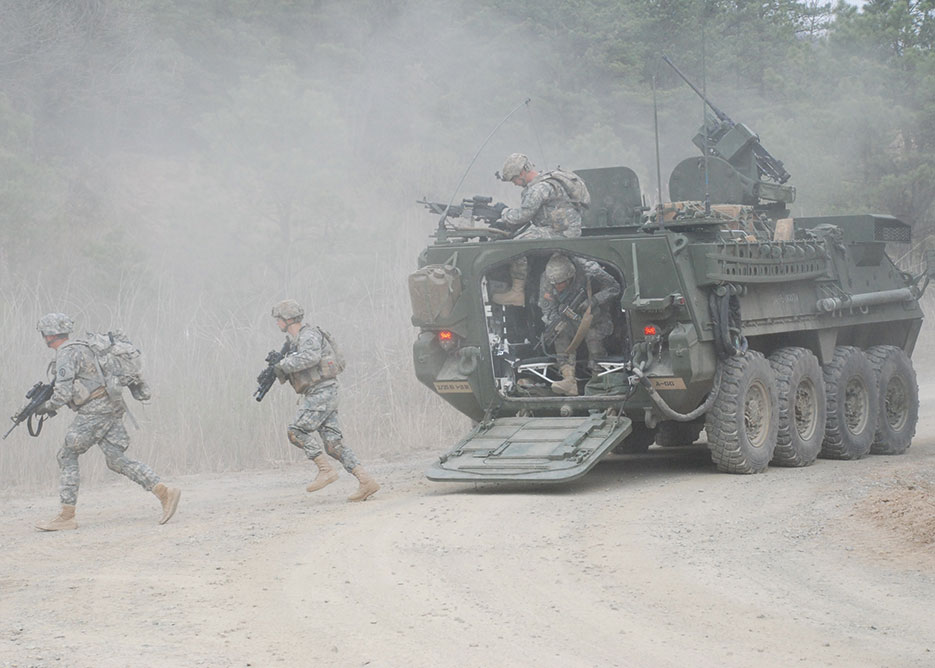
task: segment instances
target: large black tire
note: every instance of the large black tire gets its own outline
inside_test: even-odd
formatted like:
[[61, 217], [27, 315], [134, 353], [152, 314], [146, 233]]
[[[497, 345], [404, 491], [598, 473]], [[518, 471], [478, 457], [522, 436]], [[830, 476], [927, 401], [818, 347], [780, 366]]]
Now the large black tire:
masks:
[[804, 467], [813, 463], [821, 451], [826, 419], [826, 404], [824, 383], [821, 367], [816, 357], [807, 348], [787, 347], [775, 351], [768, 357], [777, 382], [779, 422], [776, 447], [770, 465], [791, 467]]
[[824, 439], [819, 457], [823, 458], [850, 460], [862, 458], [868, 454], [874, 439], [879, 411], [876, 375], [868, 357], [858, 347], [840, 346], [835, 348], [833, 359], [825, 365], [823, 372], [825, 387], [827, 413]]
[[901, 348], [894, 346], [875, 346], [868, 349], [866, 353], [877, 376], [879, 400], [879, 414], [876, 432], [870, 452], [874, 454], [903, 454], [909, 447], [915, 432], [918, 419], [919, 401], [917, 379], [910, 358]]
[[750, 351], [741, 356], [728, 358], [720, 362], [718, 373], [722, 374], [720, 389], [712, 407], [706, 415], [706, 430], [712, 459], [720, 471], [732, 473], [759, 473], [766, 469], [773, 455], [778, 427], [778, 412], [775, 407], [778, 393], [771, 367], [761, 354]]
[[642, 422], [632, 422], [632, 433], [626, 437], [623, 442], [613, 448], [613, 453], [618, 454], [637, 454], [646, 453], [655, 440], [656, 434], [655, 429], [650, 429]]
[[659, 446], [668, 447], [693, 444], [697, 441], [704, 426], [703, 422], [698, 421], [688, 422], [663, 421], [657, 425], [656, 442]]

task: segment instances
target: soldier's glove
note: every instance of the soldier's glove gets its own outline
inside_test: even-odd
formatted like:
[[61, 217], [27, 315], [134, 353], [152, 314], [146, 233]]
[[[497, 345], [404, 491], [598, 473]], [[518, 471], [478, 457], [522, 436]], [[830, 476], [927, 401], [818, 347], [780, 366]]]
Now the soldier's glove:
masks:
[[280, 363], [277, 363], [273, 368], [274, 374], [281, 384], [285, 383], [288, 379], [288, 375], [286, 373], [281, 367]]
[[44, 403], [38, 406], [34, 411], [34, 415], [39, 416], [43, 415], [54, 416], [56, 412], [49, 404], [48, 402], [44, 402]]
[[502, 216], [503, 211], [509, 207], [506, 204], [499, 201], [498, 203], [491, 205], [491, 209], [497, 213], [498, 217]]

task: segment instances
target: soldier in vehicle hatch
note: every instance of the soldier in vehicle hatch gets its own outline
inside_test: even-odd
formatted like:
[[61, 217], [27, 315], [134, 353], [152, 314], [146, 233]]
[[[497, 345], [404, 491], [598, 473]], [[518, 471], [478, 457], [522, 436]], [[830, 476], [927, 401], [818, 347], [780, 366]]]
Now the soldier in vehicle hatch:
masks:
[[[125, 476], [156, 496], [162, 505], [163, 513], [159, 523], [165, 524], [175, 513], [181, 494], [178, 488], [167, 487], [147, 464], [127, 458], [125, 452], [129, 445], [129, 438], [123, 423], [123, 416], [127, 409], [122, 398], [116, 398], [109, 392], [104, 370], [93, 349], [81, 340], [68, 341], [74, 326], [73, 320], [63, 313], [49, 313], [39, 320], [37, 326], [48, 347], [56, 350], [54, 390], [50, 399], [36, 409], [35, 415], [51, 414], [66, 405], [78, 414], [66, 432], [64, 445], [57, 455], [61, 471], [60, 486], [61, 513], [50, 521], [36, 524], [36, 528], [45, 531], [76, 529], [75, 510], [79, 485], [78, 457], [97, 444], [105, 455], [107, 466], [112, 470]], [[140, 379], [130, 390], [136, 400], [149, 399], [149, 389]]]
[[[583, 181], [572, 172], [557, 170], [541, 173], [537, 171], [524, 154], [514, 153], [507, 158], [499, 177], [503, 181], [509, 181], [522, 189], [520, 208], [506, 208], [501, 215], [501, 219], [508, 229], [520, 232], [513, 238], [522, 239], [555, 239], [580, 237], [582, 220], [581, 211], [590, 205], [590, 195]], [[525, 286], [528, 270], [528, 263], [525, 257], [511, 263], [510, 272], [512, 283], [510, 291], [492, 295], [493, 302], [502, 305], [525, 306]]]
[[[343, 368], [343, 360], [335, 349], [330, 335], [319, 328], [303, 324], [304, 310], [295, 300], [287, 299], [275, 305], [271, 313], [281, 331], [287, 334], [290, 350], [274, 367], [282, 383], [288, 380], [299, 395], [297, 415], [288, 428], [288, 438], [293, 445], [302, 449], [318, 468], [318, 475], [307, 487], [308, 492], [317, 491], [337, 480], [339, 474], [331, 466], [328, 455], [341, 462], [344, 468], [359, 480], [357, 492], [348, 497], [348, 501], [363, 501], [379, 490], [380, 486], [362, 467], [354, 453], [343, 443], [338, 421], [337, 375]], [[324, 453], [316, 437], [316, 432], [324, 444]]]
[[[558, 324], [560, 328], [554, 340], [555, 356], [563, 380], [552, 383], [551, 388], [555, 394], [570, 396], [579, 395], [575, 373], [576, 348], [582, 342], [576, 335], [581, 328], [593, 369], [595, 360], [607, 356], [604, 340], [613, 333], [614, 326], [609, 306], [620, 297], [621, 289], [619, 282], [595, 262], [556, 253], [548, 260], [540, 285], [539, 304], [546, 327]], [[574, 299], [580, 322], [573, 320], [562, 322], [562, 309]]]

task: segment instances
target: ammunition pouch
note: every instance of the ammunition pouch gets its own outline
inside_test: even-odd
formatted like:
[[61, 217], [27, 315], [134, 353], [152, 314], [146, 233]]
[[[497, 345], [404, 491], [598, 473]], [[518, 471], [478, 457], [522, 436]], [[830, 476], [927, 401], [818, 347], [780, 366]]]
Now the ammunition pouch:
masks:
[[309, 389], [321, 381], [322, 377], [318, 366], [311, 367], [289, 374], [288, 379], [293, 388], [297, 394], [303, 394]]

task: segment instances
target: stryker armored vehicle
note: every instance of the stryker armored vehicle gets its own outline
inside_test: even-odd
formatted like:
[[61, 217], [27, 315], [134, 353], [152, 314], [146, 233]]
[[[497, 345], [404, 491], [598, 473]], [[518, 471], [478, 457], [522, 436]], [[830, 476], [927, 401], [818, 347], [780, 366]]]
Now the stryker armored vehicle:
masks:
[[[440, 217], [432, 243], [419, 255], [419, 269], [409, 279], [414, 325], [420, 329], [413, 350], [417, 379], [475, 422], [474, 428], [432, 466], [426, 476], [435, 481], [567, 481], [585, 474], [607, 453], [645, 452], [652, 443], [665, 446], [694, 443], [705, 430], [708, 449], [719, 471], [756, 474], [771, 466], [807, 466], [817, 458], [856, 459], [871, 453], [900, 454], [909, 447], [918, 419], [918, 387], [910, 358], [923, 321], [919, 300], [935, 270], [935, 259], [927, 253], [925, 273], [913, 276], [897, 268], [886, 252], [887, 244], [910, 244], [910, 226], [894, 217], [873, 214], [790, 218], [787, 207], [796, 197], [782, 163], [767, 153], [751, 129], [732, 121], [705, 99], [713, 111], [693, 141], [703, 152], [676, 165], [667, 184], [671, 201], [648, 212], [635, 173], [626, 166], [575, 170], [592, 194], [580, 238], [524, 240], [488, 225], [499, 213], [488, 198], [474, 197], [455, 207], [423, 202]], [[555, 349], [547, 341], [538, 299], [546, 263], [555, 253], [595, 263], [619, 282], [623, 290], [612, 306], [613, 333], [605, 339], [606, 354], [591, 360], [584, 345], [578, 347], [574, 373], [578, 395], [556, 395], [552, 385], [559, 380]], [[499, 305], [492, 298], [509, 287], [509, 265], [520, 257], [528, 261], [524, 305]]]

